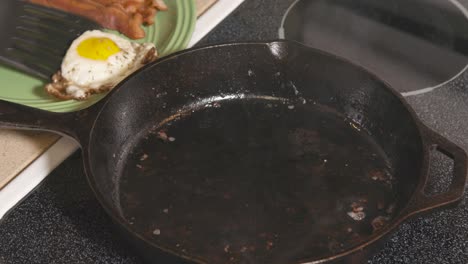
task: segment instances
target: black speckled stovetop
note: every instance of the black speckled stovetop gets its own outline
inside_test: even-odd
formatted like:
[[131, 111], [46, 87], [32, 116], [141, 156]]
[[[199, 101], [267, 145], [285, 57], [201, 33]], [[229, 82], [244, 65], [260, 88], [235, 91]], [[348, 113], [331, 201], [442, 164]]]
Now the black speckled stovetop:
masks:
[[[108, 218], [101, 209], [88, 186], [83, 171], [80, 153], [75, 153], [53, 172], [45, 181], [8, 215], [0, 222], [0, 263], [122, 263], [131, 264], [142, 262], [112, 232]], [[383, 249], [368, 263], [377, 264], [404, 263], [417, 264], [468, 264], [468, 193], [457, 208], [434, 212], [401, 225], [400, 229], [393, 235]], [[468, 72], [456, 80], [430, 93], [406, 98], [425, 123], [446, 137], [468, 150]], [[203, 40], [202, 45], [229, 41], [269, 40], [277, 38], [277, 31], [284, 13], [293, 0], [247, 0]], [[436, 156], [431, 168], [433, 175], [440, 175], [430, 185], [437, 190], [446, 183], [451, 167], [451, 161]], [[468, 0], [464, 0], [463, 4], [468, 5]]]

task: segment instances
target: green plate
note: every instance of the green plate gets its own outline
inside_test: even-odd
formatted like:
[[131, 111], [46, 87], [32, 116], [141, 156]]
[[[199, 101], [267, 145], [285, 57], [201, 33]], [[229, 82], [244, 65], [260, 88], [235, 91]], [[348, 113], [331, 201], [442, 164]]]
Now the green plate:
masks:
[[[186, 48], [192, 36], [196, 20], [196, 9], [194, 0], [167, 0], [165, 1], [169, 8], [167, 11], [161, 11], [156, 14], [155, 23], [151, 26], [145, 28], [146, 38], [138, 40], [135, 42], [151, 42], [155, 43], [160, 57], [168, 55], [172, 53]], [[103, 98], [105, 94], [94, 95], [85, 101], [65, 100], [59, 100], [47, 94], [44, 89], [45, 82], [22, 73], [0, 66], [0, 99], [41, 109], [56, 112], [67, 112], [79, 110], [88, 107]], [[104, 30], [110, 32], [123, 37], [124, 36], [115, 31]]]

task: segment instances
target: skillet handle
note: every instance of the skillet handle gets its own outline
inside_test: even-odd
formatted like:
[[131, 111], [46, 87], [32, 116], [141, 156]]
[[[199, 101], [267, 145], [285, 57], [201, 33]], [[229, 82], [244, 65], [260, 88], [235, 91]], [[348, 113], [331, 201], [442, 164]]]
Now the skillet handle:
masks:
[[90, 126], [94, 120], [93, 115], [88, 114], [89, 110], [84, 110], [75, 112], [61, 113], [51, 112], [6, 101], [0, 99], [0, 128], [48, 131], [74, 138], [80, 145], [84, 135], [90, 131]]
[[461, 148], [435, 132], [426, 127], [425, 132], [425, 137], [428, 143], [429, 151], [438, 151], [446, 155], [454, 160], [453, 174], [452, 181], [447, 192], [438, 194], [430, 197], [424, 194], [424, 191], [426, 186], [426, 182], [418, 188], [416, 196], [412, 201], [408, 207], [408, 215], [426, 211], [440, 207], [448, 206], [457, 203], [463, 196], [467, 179], [467, 168], [468, 160], [466, 152]]

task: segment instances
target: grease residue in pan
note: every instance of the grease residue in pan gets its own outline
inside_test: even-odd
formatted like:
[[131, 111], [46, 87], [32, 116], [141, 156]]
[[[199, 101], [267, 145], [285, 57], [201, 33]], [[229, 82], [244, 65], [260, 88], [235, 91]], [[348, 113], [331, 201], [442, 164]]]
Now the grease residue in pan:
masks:
[[394, 180], [386, 158], [382, 151], [365, 132], [338, 113], [312, 103], [287, 104], [277, 100], [238, 100], [214, 102], [187, 115], [142, 134], [134, 145], [124, 166], [120, 184], [120, 200], [122, 213], [138, 233], [174, 251], [213, 263], [282, 263], [314, 256], [341, 252], [361, 242], [391, 219], [395, 208]]

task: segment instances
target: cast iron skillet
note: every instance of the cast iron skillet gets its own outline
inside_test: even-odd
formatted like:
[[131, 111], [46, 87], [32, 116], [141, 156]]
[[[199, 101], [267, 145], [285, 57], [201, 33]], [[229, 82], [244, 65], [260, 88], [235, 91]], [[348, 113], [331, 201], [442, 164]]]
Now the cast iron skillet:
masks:
[[[49, 130], [71, 137], [81, 144], [87, 178], [99, 201], [124, 235], [149, 262], [174, 263], [188, 262], [211, 263], [314, 263], [336, 262], [360, 263], [403, 221], [414, 214], [455, 203], [461, 199], [466, 179], [467, 157], [463, 150], [427, 128], [397, 93], [370, 73], [339, 58], [294, 42], [278, 41], [267, 43], [240, 43], [219, 45], [188, 50], [171, 55], [143, 68], [125, 80], [101, 101], [88, 109], [71, 113], [53, 113], [0, 101], [0, 127]], [[441, 151], [454, 160], [453, 179], [447, 192], [428, 198], [424, 193], [432, 151]]]

